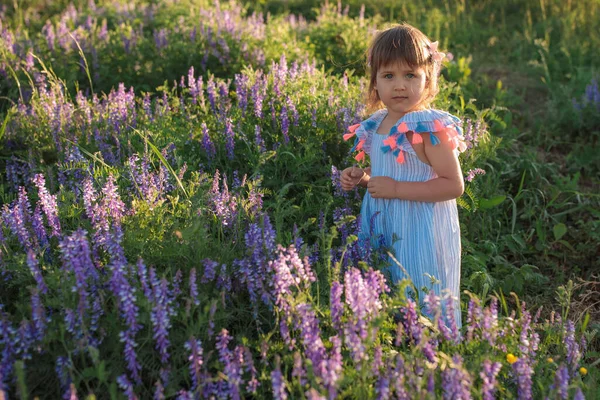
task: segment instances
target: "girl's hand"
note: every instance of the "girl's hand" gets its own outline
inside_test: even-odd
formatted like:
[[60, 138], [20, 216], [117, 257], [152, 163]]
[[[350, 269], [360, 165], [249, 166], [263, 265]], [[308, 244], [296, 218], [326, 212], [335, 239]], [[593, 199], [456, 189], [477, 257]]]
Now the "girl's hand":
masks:
[[385, 176], [377, 176], [370, 179], [367, 185], [367, 189], [373, 198], [380, 198], [389, 199], [398, 197], [396, 192], [397, 186], [397, 181], [389, 177]]
[[366, 175], [366, 172], [360, 168], [353, 167], [345, 168], [342, 172], [340, 180], [341, 182], [341, 186], [344, 191], [349, 191], [355, 188]]

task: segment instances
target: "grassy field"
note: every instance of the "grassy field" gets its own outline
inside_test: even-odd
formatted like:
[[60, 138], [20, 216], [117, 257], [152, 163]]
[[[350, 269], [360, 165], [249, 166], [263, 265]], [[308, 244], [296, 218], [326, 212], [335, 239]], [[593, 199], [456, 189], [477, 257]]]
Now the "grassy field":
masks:
[[[494, 395], [500, 398], [544, 398], [599, 397], [600, 315], [600, 53], [600, 4], [597, 0], [427, 1], [404, 3], [376, 0], [321, 3], [315, 0], [221, 2], [203, 1], [28, 1], [0, 6], [0, 150], [2, 211], [0, 282], [0, 392], [21, 398], [70, 396], [112, 398], [265, 397], [301, 397], [384, 398], [408, 391], [421, 398]], [[461, 157], [462, 171], [485, 170], [470, 181], [459, 201], [463, 249], [462, 284], [463, 332], [446, 315], [425, 322], [400, 288], [385, 287], [376, 272], [383, 259], [356, 241], [356, 219], [362, 193], [341, 194], [336, 188], [337, 171], [351, 164], [350, 146], [340, 138], [348, 126], [364, 118], [365, 50], [375, 30], [402, 21], [414, 24], [454, 56], [445, 67], [436, 106], [459, 116], [472, 136], [472, 148]]]

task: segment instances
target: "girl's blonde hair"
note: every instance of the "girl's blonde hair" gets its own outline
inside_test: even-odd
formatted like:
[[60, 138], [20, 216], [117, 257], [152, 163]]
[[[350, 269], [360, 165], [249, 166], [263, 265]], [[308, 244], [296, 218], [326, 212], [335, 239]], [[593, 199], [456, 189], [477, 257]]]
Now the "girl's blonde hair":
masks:
[[418, 29], [408, 24], [400, 24], [377, 33], [370, 45], [367, 54], [367, 65], [370, 71], [370, 80], [367, 93], [367, 108], [370, 112], [384, 107], [376, 89], [376, 79], [378, 71], [381, 67], [398, 63], [405, 64], [412, 68], [423, 68], [426, 75], [426, 84], [422, 99], [418, 106], [428, 107], [438, 93], [438, 77], [440, 70], [441, 62], [435, 61], [429, 48], [431, 41]]

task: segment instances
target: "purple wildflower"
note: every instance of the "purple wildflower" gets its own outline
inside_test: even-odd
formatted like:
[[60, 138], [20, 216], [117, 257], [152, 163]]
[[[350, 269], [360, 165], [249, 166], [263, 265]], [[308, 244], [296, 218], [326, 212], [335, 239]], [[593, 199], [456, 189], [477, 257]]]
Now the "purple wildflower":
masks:
[[345, 342], [349, 348], [354, 361], [358, 363], [365, 358], [365, 343], [373, 339], [377, 329], [369, 324], [379, 313], [383, 305], [380, 299], [382, 293], [389, 290], [385, 283], [385, 279], [381, 273], [372, 269], [367, 272], [364, 277], [360, 270], [356, 268], [352, 268], [345, 273], [344, 281], [345, 293], [345, 301], [351, 312], [349, 318], [344, 326]]
[[216, 103], [217, 91], [216, 86], [213, 75], [210, 75], [209, 79], [207, 83], [207, 91], [208, 97], [212, 112], [216, 113], [217, 109], [216, 108]]
[[254, 106], [254, 113], [257, 118], [262, 119], [263, 117], [263, 104], [266, 94], [267, 81], [267, 77], [265, 76], [259, 71], [256, 75], [255, 82], [251, 89], [251, 96]]
[[15, 356], [18, 351], [17, 345], [24, 343], [18, 341], [16, 329], [12, 325], [8, 318], [7, 314], [3, 312], [3, 307], [0, 303], [0, 344], [4, 347], [0, 355], [0, 394], [4, 390], [8, 390], [9, 377], [12, 370]]
[[254, 142], [261, 152], [265, 152], [265, 143], [261, 135], [261, 128], [259, 125], [255, 125], [255, 140]]
[[233, 130], [232, 120], [228, 118], [225, 123], [225, 131], [226, 149], [228, 158], [231, 160], [234, 158], [234, 151], [235, 141], [234, 143], [235, 134]]
[[126, 396], [127, 396], [128, 400], [138, 400], [137, 396], [135, 394], [133, 386], [129, 380], [128, 379], [126, 375], [122, 375], [117, 378], [117, 382], [119, 386], [123, 391]]
[[20, 187], [18, 198], [12, 203], [12, 207], [5, 204], [2, 215], [3, 220], [12, 232], [12, 233], [16, 235], [24, 249], [28, 250], [32, 248], [32, 243], [29, 231], [27, 227], [27, 224], [31, 217], [30, 207], [27, 193], [23, 187]]
[[242, 112], [242, 117], [246, 116], [245, 115], [248, 103], [248, 87], [247, 87], [249, 79], [247, 75], [243, 74], [235, 74], [235, 81], [234, 79], [236, 89], [236, 93], [238, 101], [238, 105]]
[[467, 313], [467, 340], [472, 341], [475, 337], [475, 331], [481, 328], [482, 324], [482, 320], [483, 314], [479, 301], [472, 297], [469, 302]]
[[227, 273], [227, 266], [226, 264], [222, 264], [217, 278], [216, 286], [218, 290], [222, 290], [226, 292], [227, 293], [231, 291], [232, 279], [231, 275]]
[[486, 171], [480, 168], [476, 168], [474, 169], [470, 169], [467, 174], [467, 177], [465, 178], [468, 182], [472, 182], [474, 179], [476, 175], [485, 175], [486, 173]]
[[153, 34], [156, 48], [159, 50], [163, 49], [163, 48], [167, 47], [168, 43], [167, 36], [167, 31], [164, 27], [159, 30], [154, 30]]
[[118, 300], [118, 307], [127, 326], [127, 330], [120, 332], [120, 339], [124, 344], [125, 348], [124, 352], [128, 368], [136, 382], [140, 382], [140, 371], [141, 367], [138, 361], [135, 351], [135, 336], [141, 326], [137, 323], [138, 307], [135, 303], [135, 289], [132, 287], [127, 278], [127, 265], [121, 248], [119, 250], [121, 237], [116, 237], [111, 237], [106, 249], [113, 255], [109, 268], [112, 272], [110, 284], [113, 292]]
[[90, 293], [90, 287], [98, 278], [98, 274], [92, 261], [91, 256], [91, 252], [87, 238], [86, 233], [83, 229], [79, 229], [70, 236], [66, 237], [59, 245], [62, 255], [63, 263], [67, 270], [72, 271], [75, 277], [75, 285], [71, 290], [79, 294], [79, 304], [78, 311], [83, 325], [83, 320], [85, 313], [89, 310], [88, 297], [93, 293]]
[[63, 399], [70, 399], [70, 392], [69, 388], [71, 384], [71, 380], [69, 371], [72, 367], [72, 363], [68, 357], [59, 356], [56, 360], [56, 364], [55, 371], [58, 377], [60, 385], [64, 393]]
[[40, 298], [40, 293], [38, 289], [33, 289], [32, 291], [31, 300], [32, 316], [34, 332], [33, 335], [36, 341], [40, 342], [43, 340], [46, 328], [46, 315], [44, 307]]
[[[156, 348], [160, 355], [161, 362], [164, 364], [168, 363], [170, 357], [168, 350], [170, 343], [168, 336], [171, 325], [170, 316], [175, 314], [171, 304], [172, 300], [169, 295], [168, 290], [168, 282], [164, 277], [159, 282], [153, 282], [153, 308], [151, 312], [151, 319], [154, 329], [153, 337], [156, 341]], [[153, 268], [151, 268], [151, 272], [153, 272]]]
[[196, 389], [200, 387], [201, 381], [201, 368], [203, 364], [203, 350], [201, 340], [197, 340], [193, 337], [188, 341], [186, 342], [184, 346], [190, 353], [188, 360], [190, 361], [189, 368], [192, 384], [191, 391], [195, 391]]
[[41, 271], [39, 267], [39, 264], [34, 252], [32, 250], [28, 250], [27, 255], [27, 264], [37, 284], [38, 291], [43, 294], [47, 293], [48, 289], [43, 279]]
[[289, 120], [288, 113], [286, 105], [282, 105], [280, 113], [281, 119], [281, 128], [284, 140], [284, 144], [288, 144], [289, 142]]
[[316, 277], [308, 264], [307, 260], [301, 261], [294, 246], [292, 245], [287, 249], [279, 245], [278, 250], [279, 254], [276, 260], [268, 262], [269, 267], [275, 274], [273, 280], [275, 303], [279, 309], [283, 311], [285, 315], [291, 315], [291, 307], [288, 297], [293, 294], [295, 288], [297, 291], [306, 290], [310, 287], [310, 283], [315, 281]]
[[491, 301], [489, 306], [485, 308], [484, 313], [482, 325], [482, 336], [485, 341], [486, 339], [491, 346], [495, 346], [496, 340], [497, 335], [498, 337], [498, 300], [494, 297]]
[[276, 363], [276, 367], [271, 373], [271, 380], [273, 389], [272, 392], [275, 400], [286, 400], [288, 397], [286, 390], [286, 386], [284, 378], [281, 371], [280, 361], [278, 356]]
[[246, 372], [250, 373], [250, 379], [247, 384], [246, 389], [248, 392], [256, 394], [257, 389], [260, 384], [257, 378], [257, 371], [254, 362], [251, 350], [247, 347], [244, 347], [244, 359], [246, 367]]
[[[455, 306], [460, 304], [458, 300], [453, 297], [452, 295], [448, 294], [444, 301], [445, 309], [445, 316], [446, 324], [451, 334], [453, 341], [458, 344], [462, 340], [461, 335], [458, 324], [461, 321], [456, 321], [456, 317], [457, 313], [455, 313]], [[459, 319], [460, 317], [460, 313], [458, 313]]]
[[304, 386], [306, 382], [306, 372], [303, 365], [303, 360], [301, 355], [297, 350], [294, 354], [294, 362], [293, 366], [292, 375], [293, 378], [297, 378], [301, 386]]
[[343, 290], [343, 286], [339, 282], [335, 281], [331, 284], [330, 295], [330, 301], [331, 317], [332, 323], [336, 330], [340, 333], [342, 327], [341, 324], [341, 319], [343, 312], [342, 296]]
[[529, 363], [526, 357], [520, 357], [516, 362], [512, 364], [513, 368], [513, 372], [515, 376], [517, 382], [518, 390], [518, 398], [521, 400], [529, 400], [533, 398], [532, 385], [532, 381], [533, 369]]
[[174, 301], [181, 293], [181, 285], [183, 277], [183, 274], [180, 268], [176, 272], [172, 282], [172, 289], [170, 293]]
[[47, 20], [45, 25], [42, 29], [42, 33], [46, 36], [45, 37], [49, 51], [53, 51], [55, 46], [55, 41], [56, 37], [53, 24], [48, 20]]
[[216, 154], [215, 146], [210, 137], [209, 131], [207, 126], [205, 122], [202, 122], [201, 127], [202, 131], [202, 135], [201, 144], [209, 160], [213, 160]]
[[204, 261], [203, 259], [204, 271], [203, 276], [201, 280], [201, 283], [206, 283], [210, 282], [214, 280], [216, 276], [216, 269], [219, 265], [219, 263], [215, 261], [209, 259], [205, 259]]
[[189, 279], [190, 298], [192, 301], [196, 306], [200, 305], [200, 302], [198, 298], [198, 289], [196, 280], [197, 278], [196, 269], [192, 268], [190, 272]]
[[273, 90], [277, 97], [281, 97], [282, 93], [281, 91], [285, 85], [288, 71], [288, 67], [286, 59], [284, 54], [282, 54], [280, 60], [279, 64], [273, 62], [271, 69], [272, 69], [272, 73], [274, 78], [274, 85]]
[[214, 316], [217, 308], [217, 303], [213, 302], [209, 311], [209, 315], [208, 328], [207, 333], [209, 337], [212, 337], [214, 330], [215, 325], [214, 322]]
[[477, 120], [474, 125], [472, 119], [466, 119], [463, 124], [463, 131], [464, 139], [467, 145], [467, 148], [472, 148], [477, 146], [479, 141], [486, 131], [486, 126], [481, 120]]
[[581, 357], [581, 352], [580, 347], [575, 338], [575, 326], [572, 320], [568, 320], [565, 327], [564, 332], [564, 337], [563, 341], [565, 345], [566, 349], [567, 362], [571, 371], [574, 372], [577, 368], [579, 364]]
[[471, 378], [466, 370], [462, 367], [462, 359], [457, 355], [453, 356], [454, 367], [446, 368], [442, 373], [442, 381], [443, 399], [471, 399], [470, 388], [472, 384]]
[[331, 167], [331, 182], [334, 189], [334, 196], [343, 197], [347, 197], [347, 193], [342, 189], [341, 184], [341, 171], [339, 171], [333, 164]]
[[383, 367], [383, 362], [382, 360], [383, 354], [381, 345], [377, 344], [374, 349], [373, 353], [372, 372], [374, 376], [379, 376], [379, 372]]
[[219, 191], [220, 175], [218, 169], [214, 175], [212, 188], [209, 193], [209, 206], [224, 227], [231, 227], [237, 216], [237, 200], [236, 196], [231, 195], [228, 188], [226, 178], [223, 179], [223, 189]]
[[556, 391], [559, 398], [564, 400], [568, 399], [569, 373], [568, 369], [566, 365], [562, 364], [557, 370], [555, 374], [555, 378], [553, 387]]
[[387, 374], [381, 374], [378, 379], [376, 385], [375, 389], [376, 393], [376, 400], [386, 400], [390, 398], [390, 380]]
[[331, 398], [335, 397], [337, 382], [340, 377], [342, 369], [341, 346], [341, 340], [336, 336], [330, 338], [333, 344], [332, 354], [329, 358], [320, 335], [319, 321], [316, 317], [314, 312], [309, 304], [304, 303], [297, 306], [298, 317], [296, 323], [296, 328], [300, 333], [304, 347], [305, 353], [312, 363], [314, 374], [322, 379], [329, 393]]
[[482, 394], [483, 400], [494, 400], [495, 398], [496, 385], [497, 385], [496, 377], [500, 370], [502, 366], [502, 364], [498, 362], [493, 363], [489, 360], [485, 360], [482, 365], [482, 369], [479, 374], [481, 378], [483, 383], [482, 388]]

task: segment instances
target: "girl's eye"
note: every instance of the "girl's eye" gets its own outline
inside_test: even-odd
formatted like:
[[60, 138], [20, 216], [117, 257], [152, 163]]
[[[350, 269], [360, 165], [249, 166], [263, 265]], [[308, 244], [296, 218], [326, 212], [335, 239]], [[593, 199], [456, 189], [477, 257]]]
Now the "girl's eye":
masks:
[[410, 79], [411, 79], [417, 76], [413, 75], [415, 74], [410, 73], [405, 76]]
[[385, 74], [384, 77], [386, 79], [390, 79], [394, 76], [391, 74]]

